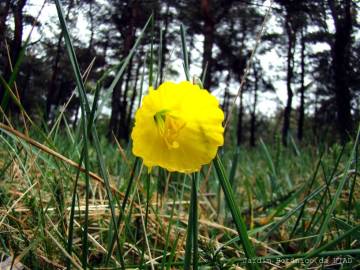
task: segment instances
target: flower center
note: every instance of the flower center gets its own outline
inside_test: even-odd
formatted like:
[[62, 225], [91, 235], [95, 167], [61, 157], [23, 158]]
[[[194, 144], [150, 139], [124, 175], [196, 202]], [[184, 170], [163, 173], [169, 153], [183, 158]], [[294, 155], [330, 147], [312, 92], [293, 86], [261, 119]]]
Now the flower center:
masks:
[[170, 114], [170, 110], [161, 110], [154, 115], [154, 120], [157, 126], [160, 135], [164, 140], [169, 149], [174, 149], [179, 147], [179, 143], [178, 143], [177, 139], [181, 130], [185, 127], [186, 123], [182, 120], [175, 116]]

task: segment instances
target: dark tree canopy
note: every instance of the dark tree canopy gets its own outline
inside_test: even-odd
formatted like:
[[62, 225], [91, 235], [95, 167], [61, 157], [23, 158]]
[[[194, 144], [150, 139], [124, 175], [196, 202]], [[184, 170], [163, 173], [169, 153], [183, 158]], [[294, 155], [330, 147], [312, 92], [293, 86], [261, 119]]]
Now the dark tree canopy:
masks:
[[[153, 85], [169, 79], [177, 81], [184, 73], [175, 63], [182, 59], [179, 25], [184, 24], [191, 70], [197, 73], [190, 76], [202, 78], [204, 88], [216, 94], [226, 114], [235, 114], [232, 129], [239, 145], [248, 141], [254, 146], [259, 137], [272, 139], [267, 130], [273, 130], [282, 135], [285, 146], [290, 136], [296, 137], [299, 141], [327, 136], [336, 132], [340, 141], [345, 142], [353, 136], [359, 117], [360, 78], [358, 64], [360, 52], [359, 38], [358, 2], [349, 0], [286, 1], [280, 0], [274, 1], [271, 12], [271, 17], [261, 38], [260, 45], [233, 111], [232, 105], [263, 22], [267, 7], [263, 1], [217, 1], [211, 0], [189, 1], [142, 1], [138, 0], [120, 1], [95, 0], [77, 1], [61, 1], [66, 19], [71, 32], [81, 25], [80, 34], [72, 36], [77, 57], [86, 82], [86, 88], [90, 97], [94, 94], [96, 83], [106, 71], [108, 77], [101, 83], [100, 99], [105, 113], [100, 116], [104, 124], [104, 131], [110, 139], [116, 137], [128, 142], [133, 118], [139, 99], [140, 92], [146, 91], [149, 78], [153, 76]], [[22, 105], [33, 118], [50, 126], [67, 103], [66, 116], [68, 122], [76, 126], [79, 116], [79, 100], [74, 92], [75, 86], [70, 63], [65, 50], [63, 33], [59, 29], [57, 18], [42, 14], [36, 19], [40, 7], [32, 1], [19, 1], [8, 0], [0, 2], [0, 74], [16, 92]], [[128, 56], [146, 22], [152, 14], [154, 21], [144, 34], [141, 42], [123, 74], [111, 92], [107, 90], [117, 70], [117, 65]], [[19, 107], [1, 85], [0, 97], [5, 114], [18, 120]], [[33, 37], [26, 43], [27, 35], [32, 26], [39, 37], [36, 41]], [[19, 59], [19, 70], [12, 82], [13, 68]], [[263, 110], [272, 105], [270, 115]], [[54, 8], [53, 4], [47, 3], [47, 10]], [[263, 64], [267, 61], [271, 63], [270, 69]], [[148, 77], [150, 69], [153, 75]]]

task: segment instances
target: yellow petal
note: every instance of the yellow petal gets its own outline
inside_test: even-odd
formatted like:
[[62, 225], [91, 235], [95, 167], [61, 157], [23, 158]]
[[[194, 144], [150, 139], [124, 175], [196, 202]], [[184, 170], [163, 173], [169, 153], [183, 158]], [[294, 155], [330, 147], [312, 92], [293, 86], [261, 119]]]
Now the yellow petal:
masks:
[[157, 90], [149, 89], [149, 94], [143, 98], [142, 105], [136, 113], [135, 118], [135, 124], [131, 135], [133, 142], [133, 154], [142, 158], [147, 167], [159, 166], [171, 171], [175, 171], [188, 173], [200, 170], [202, 165], [210, 163], [215, 156], [219, 146], [223, 145], [224, 141], [223, 135], [224, 131], [222, 124], [224, 117], [224, 113], [220, 108], [217, 99], [208, 92], [186, 81], [178, 84], [170, 82], [164, 82]]

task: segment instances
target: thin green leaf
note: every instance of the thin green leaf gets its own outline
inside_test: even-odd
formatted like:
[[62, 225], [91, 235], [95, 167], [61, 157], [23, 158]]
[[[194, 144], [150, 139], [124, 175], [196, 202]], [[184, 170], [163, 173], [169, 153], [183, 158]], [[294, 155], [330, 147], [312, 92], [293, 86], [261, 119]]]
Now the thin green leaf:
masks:
[[316, 246], [322, 241], [324, 233], [326, 232], [328, 228], [328, 224], [331, 217], [336, 206], [338, 200], [340, 196], [349, 174], [349, 170], [353, 160], [358, 143], [360, 134], [360, 125], [359, 125], [357, 133], [355, 142], [344, 170], [344, 173], [341, 179], [335, 194], [330, 205], [327, 210], [325, 216], [324, 221], [320, 229], [319, 235], [316, 241], [315, 247]]
[[[235, 197], [230, 184], [229, 180], [228, 180], [225, 172], [224, 167], [218, 155], [217, 155], [213, 162], [215, 166], [216, 171], [224, 193], [226, 201], [229, 207], [239, 235], [242, 244], [247, 258], [251, 259], [256, 256], [252, 245], [249, 239], [246, 226], [244, 221], [241, 216], [240, 211], [235, 200]], [[256, 263], [252, 264], [248, 264], [249, 269], [256, 269], [258, 268]]]

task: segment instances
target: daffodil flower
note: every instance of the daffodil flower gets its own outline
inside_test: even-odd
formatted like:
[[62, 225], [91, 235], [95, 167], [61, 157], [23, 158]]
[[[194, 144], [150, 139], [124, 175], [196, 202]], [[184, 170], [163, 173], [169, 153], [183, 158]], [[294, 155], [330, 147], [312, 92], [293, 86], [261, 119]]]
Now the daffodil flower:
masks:
[[135, 118], [135, 124], [131, 136], [133, 143], [133, 150], [134, 155], [142, 158], [145, 165], [150, 168], [154, 166], [159, 166], [170, 171], [174, 171], [188, 173], [199, 171], [202, 165], [210, 163], [215, 156], [219, 146], [223, 145], [224, 139], [224, 129], [222, 125], [224, 118], [224, 114], [220, 107], [217, 99], [207, 91], [187, 81], [177, 84], [170, 82], [163, 82], [156, 91], [151, 86], [148, 95], [143, 98], [142, 104], [136, 113]]

